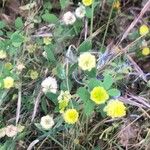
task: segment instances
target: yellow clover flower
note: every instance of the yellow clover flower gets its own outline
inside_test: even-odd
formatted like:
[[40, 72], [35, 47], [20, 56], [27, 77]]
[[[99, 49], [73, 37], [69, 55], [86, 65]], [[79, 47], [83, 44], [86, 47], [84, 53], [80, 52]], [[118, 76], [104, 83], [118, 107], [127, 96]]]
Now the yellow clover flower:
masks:
[[69, 101], [71, 98], [71, 93], [70, 95], [69, 91], [61, 91], [60, 95], [58, 96], [58, 100], [60, 113], [63, 113], [65, 108], [68, 106]]
[[119, 11], [120, 7], [120, 4], [121, 6], [120, 0], [116, 0], [115, 2], [114, 0], [113, 7], [114, 9], [118, 9]]
[[63, 115], [63, 117], [66, 123], [71, 124], [73, 124], [77, 122], [79, 117], [79, 114], [76, 109], [69, 109], [65, 111]]
[[142, 49], [142, 53], [145, 57], [146, 56], [150, 54], [150, 49], [147, 47], [146, 47]]
[[14, 86], [14, 79], [11, 77], [9, 76], [4, 79], [3, 80], [4, 84], [4, 88], [9, 89]]
[[109, 96], [106, 90], [102, 87], [98, 86], [99, 87], [94, 87], [90, 94], [90, 96], [91, 100], [95, 102], [97, 104], [101, 104], [105, 103], [105, 101], [109, 99]]
[[70, 100], [71, 98], [71, 93], [70, 95], [69, 91], [61, 91], [60, 96], [59, 94], [58, 99], [59, 101], [64, 100]]
[[140, 26], [139, 32], [141, 36], [143, 36], [149, 33], [149, 27], [148, 26], [144, 24], [145, 25]]
[[93, 0], [82, 0], [82, 3], [86, 6], [90, 6], [93, 2]]
[[27, 51], [30, 53], [34, 53], [35, 52], [37, 48], [37, 44], [29, 44], [27, 47]]
[[36, 79], [37, 79], [39, 74], [38, 73], [37, 71], [31, 70], [30, 75], [31, 79], [35, 80]]
[[122, 117], [126, 115], [126, 108], [124, 104], [122, 104], [124, 103], [118, 100], [111, 100], [104, 109], [104, 110], [107, 114], [109, 116], [113, 118], [120, 117]]
[[0, 50], [0, 59], [5, 59], [7, 57], [7, 53], [3, 50]]
[[12, 63], [8, 62], [6, 63], [5, 64], [5, 68], [9, 70], [11, 70], [13, 67]]
[[47, 45], [51, 44], [52, 40], [52, 38], [50, 37], [45, 37], [43, 38], [43, 42], [46, 46]]
[[78, 59], [78, 63], [79, 67], [83, 70], [85, 70], [92, 71], [90, 70], [96, 66], [96, 60], [95, 56], [89, 53], [90, 52], [86, 52], [82, 54], [81, 54]]

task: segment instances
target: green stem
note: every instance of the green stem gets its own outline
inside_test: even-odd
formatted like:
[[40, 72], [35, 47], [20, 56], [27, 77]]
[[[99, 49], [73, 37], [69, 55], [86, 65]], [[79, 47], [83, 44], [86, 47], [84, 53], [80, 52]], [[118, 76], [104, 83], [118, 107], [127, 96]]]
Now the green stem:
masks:
[[92, 14], [91, 18], [90, 31], [90, 37], [92, 37], [93, 29], [93, 23], [94, 11], [94, 1], [96, 0], [93, 0], [92, 7], [92, 13], [90, 14]]
[[108, 29], [110, 22], [113, 10], [113, 7], [112, 7], [109, 15], [108, 22], [107, 23], [105, 32], [103, 38], [102, 44], [100, 50], [101, 51], [102, 51], [106, 37]]

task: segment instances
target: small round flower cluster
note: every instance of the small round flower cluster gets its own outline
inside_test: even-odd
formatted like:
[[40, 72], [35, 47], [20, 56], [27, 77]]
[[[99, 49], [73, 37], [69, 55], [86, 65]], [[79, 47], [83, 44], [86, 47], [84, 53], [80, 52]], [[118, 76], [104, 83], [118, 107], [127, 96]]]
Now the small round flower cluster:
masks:
[[37, 79], [39, 74], [36, 70], [30, 70], [30, 78], [33, 80]]
[[[3, 84], [3, 88], [8, 89], [12, 88], [14, 85], [14, 79], [10, 76], [5, 77], [2, 81], [2, 83], [0, 83], [0, 87], [2, 87]], [[7, 58], [7, 55], [6, 51], [2, 50], [0, 50], [0, 60], [5, 60], [3, 59]], [[13, 68], [12, 64], [8, 62], [9, 63], [5, 63], [5, 69], [10, 70]]]
[[48, 115], [44, 116], [41, 118], [40, 124], [41, 126], [44, 130], [50, 130], [54, 125], [54, 121], [52, 116]]
[[113, 3], [113, 8], [117, 10], [120, 10], [120, 6], [121, 4], [120, 0], [115, 0]]
[[139, 32], [141, 36], [144, 36], [149, 33], [149, 27], [146, 25], [144, 24], [140, 26]]
[[67, 109], [63, 114], [64, 119], [66, 123], [71, 124], [73, 124], [77, 122], [79, 117], [79, 114], [77, 110], [75, 109]]
[[43, 39], [43, 43], [46, 45], [48, 45], [52, 43], [52, 38], [47, 36], [48, 37], [44, 37]]
[[13, 87], [14, 85], [14, 79], [11, 77], [9, 76], [3, 79], [4, 88], [6, 89], [9, 89]]
[[[113, 118], [118, 117], [122, 117], [126, 115], [126, 108], [123, 103], [124, 102], [122, 102], [118, 100], [110, 100], [106, 106], [105, 106], [104, 110], [107, 114], [107, 116], [109, 116]], [[109, 98], [109, 96], [106, 90], [102, 87], [98, 86], [99, 87], [94, 87], [92, 91], [90, 92], [90, 96], [91, 100], [97, 104], [104, 104]]]
[[126, 108], [124, 104], [122, 104], [124, 103], [120, 101], [116, 99], [117, 100], [110, 100], [106, 106], [105, 106], [104, 110], [107, 114], [107, 116], [109, 116], [113, 118], [122, 117], [126, 115]]
[[43, 80], [41, 84], [42, 88], [42, 91], [45, 93], [50, 92], [55, 94], [57, 91], [57, 82], [55, 78], [51, 77], [47, 77], [47, 78]]
[[66, 108], [69, 104], [69, 102], [72, 96], [71, 95], [69, 92], [70, 91], [61, 91], [60, 96], [59, 94], [58, 101], [59, 105], [60, 113], [62, 113], [63, 117], [65, 122], [69, 124], [73, 124], [77, 122], [78, 120], [79, 114], [77, 110], [72, 108], [73, 109], [69, 109], [65, 110]]
[[12, 125], [7, 125], [9, 126], [0, 129], [0, 138], [3, 138], [5, 136], [9, 137], [13, 137], [17, 135], [17, 134], [22, 132], [23, 131], [25, 127], [21, 125], [16, 126]]
[[87, 71], [85, 70], [91, 71], [93, 67], [94, 68], [96, 65], [96, 60], [95, 56], [88, 52], [84, 52], [86, 53], [81, 54], [78, 59], [78, 64], [81, 69], [85, 71]]
[[142, 54], [145, 56], [150, 55], [150, 48], [148, 47], [144, 47], [142, 50]]
[[76, 19], [76, 17], [80, 19], [82, 19], [85, 15], [86, 11], [85, 13], [85, 7], [83, 5], [79, 6], [77, 9], [76, 7], [75, 14], [70, 11], [67, 12], [63, 15], [62, 20], [65, 25], [71, 25], [75, 23]]
[[69, 91], [61, 91], [61, 92], [57, 99], [58, 99], [59, 107], [60, 113], [63, 113], [65, 109], [68, 105], [69, 103], [70, 98], [71, 100], [71, 93], [70, 95]]
[[0, 50], [0, 59], [4, 59], [8, 56], [7, 55], [6, 51], [2, 50]]
[[[116, 117], [120, 117], [125, 116], [126, 113], [124, 104], [121, 101], [117, 100], [111, 100], [106, 107], [105, 110], [108, 116], [111, 116], [112, 118]], [[86, 52], [82, 54], [81, 54], [78, 59], [78, 64], [80, 68], [84, 71], [90, 71], [94, 68], [96, 67], [96, 60], [95, 56], [89, 53], [90, 52]], [[96, 86], [98, 87], [95, 87], [91, 90], [90, 95], [90, 99], [97, 104], [103, 104], [109, 99], [109, 95], [105, 89], [105, 88], [101, 86]]]
[[86, 7], [92, 5], [93, 1], [94, 0], [82, 0], [82, 4], [79, 4], [81, 5], [77, 8], [76, 9], [74, 13], [73, 13], [70, 11], [67, 12], [63, 15], [62, 20], [65, 25], [71, 25], [75, 23], [76, 19], [76, 17], [80, 19], [81, 19], [85, 16], [86, 12], [85, 5]]
[[[144, 24], [140, 26], [139, 31], [140, 35], [143, 36], [147, 35], [150, 31], [149, 27], [146, 25]], [[150, 55], [150, 49], [149, 46], [148, 48], [146, 44], [142, 49], [142, 54], [145, 56]]]

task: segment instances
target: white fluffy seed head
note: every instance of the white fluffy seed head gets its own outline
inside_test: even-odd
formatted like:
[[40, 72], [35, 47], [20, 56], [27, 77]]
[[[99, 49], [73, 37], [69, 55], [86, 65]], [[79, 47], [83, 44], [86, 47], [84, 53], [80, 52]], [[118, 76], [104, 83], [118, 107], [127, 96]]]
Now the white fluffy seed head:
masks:
[[52, 117], [48, 115], [44, 116], [41, 118], [40, 124], [44, 130], [48, 130], [51, 129], [54, 124], [54, 122], [53, 117]]
[[81, 5], [81, 7], [80, 5], [77, 9], [76, 7], [75, 13], [76, 17], [80, 18], [80, 19], [84, 17], [86, 13], [85, 8], [85, 7]]
[[57, 91], [57, 82], [55, 78], [51, 77], [47, 77], [46, 79], [42, 81], [41, 85], [42, 87], [42, 91], [45, 93], [50, 92], [55, 94]]
[[64, 14], [62, 19], [64, 24], [67, 25], [71, 25], [75, 23], [76, 19], [75, 15], [71, 12], [69, 11]]
[[17, 135], [18, 131], [17, 127], [13, 125], [8, 125], [10, 126], [7, 126], [5, 131], [7, 136], [9, 137], [13, 137]]

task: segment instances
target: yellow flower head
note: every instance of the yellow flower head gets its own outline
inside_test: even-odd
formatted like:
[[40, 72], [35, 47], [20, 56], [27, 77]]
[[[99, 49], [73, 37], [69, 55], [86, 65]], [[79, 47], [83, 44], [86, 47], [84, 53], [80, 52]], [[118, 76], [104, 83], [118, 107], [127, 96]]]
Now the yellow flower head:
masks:
[[70, 95], [69, 91], [61, 91], [60, 95], [58, 96], [58, 100], [61, 101], [61, 100], [65, 100], [69, 101], [71, 98], [71, 93]]
[[93, 2], [93, 0], [82, 0], [82, 3], [86, 6], [90, 6]]
[[120, 0], [116, 0], [115, 2], [114, 0], [113, 7], [114, 9], [118, 9], [119, 11], [120, 7], [120, 4], [121, 6]]
[[0, 59], [5, 59], [7, 57], [7, 53], [3, 50], [0, 50]]
[[37, 48], [37, 44], [31, 44], [27, 46], [27, 51], [30, 53], [34, 53], [35, 52]]
[[7, 62], [6, 64], [5, 62], [5, 68], [9, 70], [11, 70], [13, 67], [12, 63]]
[[69, 109], [65, 111], [63, 115], [63, 117], [66, 123], [71, 124], [73, 124], [77, 122], [79, 117], [79, 114], [76, 109]]
[[145, 25], [140, 26], [139, 32], [141, 36], [143, 36], [149, 33], [149, 27], [148, 26], [144, 24]]
[[92, 71], [90, 70], [96, 66], [96, 61], [95, 56], [89, 53], [90, 52], [86, 52], [82, 54], [81, 54], [78, 59], [78, 63], [79, 67], [83, 70], [85, 70]]
[[142, 53], [145, 57], [146, 56], [150, 54], [150, 49], [147, 47], [146, 47], [142, 49]]
[[99, 86], [100, 87], [94, 87], [90, 94], [90, 96], [91, 100], [95, 102], [96, 104], [100, 104], [105, 103], [105, 101], [109, 99], [109, 96], [107, 92], [104, 88]]
[[38, 78], [38, 72], [33, 70], [31, 70], [30, 75], [31, 79], [33, 79], [34, 80]]
[[71, 93], [70, 95], [69, 91], [61, 91], [60, 95], [58, 96], [58, 100], [60, 113], [63, 113], [65, 108], [68, 106], [69, 102], [69, 101], [71, 98]]
[[3, 80], [4, 84], [4, 88], [9, 89], [14, 86], [14, 79], [11, 77], [9, 76], [4, 79]]
[[45, 37], [43, 38], [43, 42], [46, 46], [47, 45], [51, 44], [52, 40], [52, 38], [50, 37]]
[[68, 100], [62, 100], [60, 101], [59, 102], [59, 107], [60, 113], [63, 113], [66, 107], [68, 106], [69, 102]]
[[111, 100], [104, 109], [104, 110], [107, 114], [109, 116], [113, 118], [120, 117], [122, 117], [126, 115], [126, 108], [124, 104], [122, 104], [124, 103], [118, 100]]

